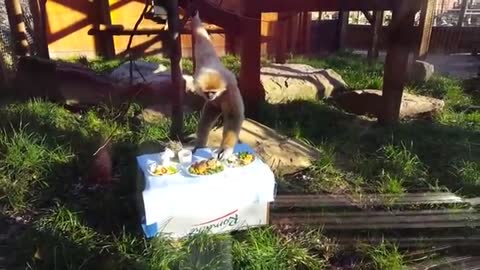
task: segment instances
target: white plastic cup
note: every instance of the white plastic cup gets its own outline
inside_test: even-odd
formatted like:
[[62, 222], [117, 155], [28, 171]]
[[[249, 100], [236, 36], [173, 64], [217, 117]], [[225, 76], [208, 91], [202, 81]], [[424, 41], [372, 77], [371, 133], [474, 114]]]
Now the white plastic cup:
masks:
[[182, 166], [186, 166], [190, 164], [192, 161], [192, 151], [191, 151], [187, 149], [183, 149], [179, 151], [178, 154], [179, 161]]

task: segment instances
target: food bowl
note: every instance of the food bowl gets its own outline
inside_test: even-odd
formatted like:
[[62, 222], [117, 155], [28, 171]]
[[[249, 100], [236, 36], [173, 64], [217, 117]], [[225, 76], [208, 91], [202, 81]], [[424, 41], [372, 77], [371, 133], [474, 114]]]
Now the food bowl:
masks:
[[192, 164], [187, 168], [187, 173], [192, 176], [196, 177], [201, 176], [205, 176], [212, 175], [220, 173], [224, 171], [224, 166], [218, 159], [214, 158], [210, 158], [210, 159], [199, 161]]
[[241, 152], [235, 153], [229, 158], [224, 162], [228, 167], [233, 168], [243, 167], [247, 166], [251, 164], [256, 160], [256, 156], [253, 154], [249, 152], [243, 151], [245, 152]]
[[178, 173], [179, 171], [178, 166], [177, 166], [174, 164], [164, 165], [156, 163], [154, 163], [149, 165], [148, 170], [149, 173], [154, 176], [158, 176], [173, 175]]

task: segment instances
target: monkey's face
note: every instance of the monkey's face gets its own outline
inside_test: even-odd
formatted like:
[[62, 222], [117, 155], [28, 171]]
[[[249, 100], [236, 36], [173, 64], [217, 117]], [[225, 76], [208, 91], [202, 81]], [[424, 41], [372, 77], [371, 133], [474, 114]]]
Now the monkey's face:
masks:
[[216, 99], [222, 95], [226, 89], [204, 89], [206, 90], [202, 90], [202, 96], [208, 101], [212, 101]]
[[205, 98], [208, 101], [213, 101], [219, 97], [225, 92], [227, 88], [227, 84], [225, 80], [221, 74], [214, 70], [208, 70], [201, 72], [199, 76], [195, 80], [196, 87], [198, 94]]

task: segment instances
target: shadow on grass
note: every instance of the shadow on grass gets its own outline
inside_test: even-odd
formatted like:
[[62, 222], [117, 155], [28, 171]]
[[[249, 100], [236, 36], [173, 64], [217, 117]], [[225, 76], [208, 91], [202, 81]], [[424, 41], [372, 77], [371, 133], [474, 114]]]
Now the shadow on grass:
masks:
[[[407, 185], [410, 190], [433, 188], [438, 185], [443, 186], [453, 191], [458, 191], [465, 195], [480, 195], [480, 183], [476, 181], [465, 181], [461, 176], [462, 169], [457, 166], [463, 163], [480, 163], [480, 134], [477, 130], [459, 125], [455, 126], [444, 125], [437, 122], [418, 121], [402, 122], [392, 127], [379, 127], [374, 122], [345, 113], [323, 103], [304, 101], [296, 101], [287, 104], [271, 105], [265, 105], [262, 120], [265, 124], [285, 132], [290, 136], [300, 139], [305, 139], [320, 147], [333, 147], [335, 155], [335, 166], [343, 171], [358, 174], [364, 178], [378, 177], [384, 171], [388, 172], [388, 168], [383, 167], [382, 159], [392, 158], [387, 155], [380, 155], [380, 150], [392, 148], [393, 155], [402, 155], [401, 151], [411, 154], [411, 160], [418, 159], [420, 168], [426, 170], [426, 175], [410, 175], [412, 181]], [[374, 184], [369, 179], [365, 179], [364, 188], [368, 189], [369, 185]], [[410, 160], [405, 160], [405, 164], [401, 163], [396, 166], [404, 166]], [[414, 176], [425, 178], [415, 181]], [[374, 167], [374, 171], [363, 167]], [[378, 163], [372, 166], [370, 161]], [[405, 175], [399, 174], [400, 178]]]

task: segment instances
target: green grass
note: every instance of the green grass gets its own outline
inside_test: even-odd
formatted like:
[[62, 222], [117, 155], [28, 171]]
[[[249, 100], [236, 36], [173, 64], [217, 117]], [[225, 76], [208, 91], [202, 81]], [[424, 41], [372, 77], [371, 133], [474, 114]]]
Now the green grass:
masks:
[[381, 242], [379, 245], [373, 246], [368, 245], [362, 248], [363, 253], [365, 254], [370, 268], [367, 269], [383, 270], [386, 269], [397, 270], [401, 270], [406, 269], [406, 267], [403, 256], [400, 252], [398, 248], [393, 244], [385, 242]]
[[[125, 116], [118, 118], [119, 110], [105, 106], [97, 107], [80, 114], [74, 114], [56, 104], [40, 100], [32, 100], [24, 103], [11, 103], [0, 108], [0, 114], [5, 121], [1, 125], [2, 131], [0, 138], [0, 205], [4, 214], [35, 217], [29, 227], [19, 234], [15, 254], [16, 267], [34, 269], [228, 269], [231, 265], [236, 269], [294, 269], [301, 267], [316, 269], [324, 265], [323, 259], [315, 256], [302, 243], [289, 240], [268, 228], [250, 231], [246, 233], [233, 235], [197, 235], [178, 242], [164, 238], [145, 239], [138, 225], [138, 215], [134, 198], [134, 180], [136, 176], [135, 156], [148, 144], [158, 145], [167, 142], [170, 123], [168, 119], [153, 123], [140, 122], [136, 117], [142, 108], [134, 103]], [[113, 173], [116, 179], [112, 186], [106, 190], [89, 191], [85, 182], [92, 154], [104, 137], [113, 134], [112, 143]], [[185, 124], [187, 131], [194, 132], [199, 114], [186, 115]], [[41, 258], [33, 259], [34, 254]]]
[[[166, 119], [153, 123], [147, 123], [137, 118], [142, 109], [139, 104], [132, 104], [124, 117], [118, 117], [119, 109], [101, 105], [82, 113], [74, 114], [58, 105], [40, 100], [27, 101], [0, 106], [0, 194], [0, 206], [5, 214], [31, 216], [35, 220], [19, 237], [16, 255], [19, 268], [45, 269], [224, 269], [231, 266], [235, 269], [325, 269], [337, 251], [321, 233], [305, 232], [291, 236], [282, 235], [269, 228], [257, 229], [230, 235], [200, 235], [177, 242], [164, 238], [144, 239], [138, 224], [138, 215], [133, 196], [136, 169], [134, 157], [144, 149], [162, 149], [158, 146], [169, 140], [170, 121]], [[278, 177], [279, 192], [348, 193], [378, 192], [400, 195], [406, 192], [422, 190], [448, 190], [471, 196], [480, 196], [480, 113], [467, 108], [480, 105], [474, 94], [465, 91], [463, 83], [451, 78], [435, 76], [426, 84], [407, 85], [408, 91], [445, 99], [446, 109], [432, 121], [406, 121], [392, 127], [375, 127], [370, 120], [349, 115], [322, 101], [296, 101], [285, 104], [263, 106], [262, 122], [294, 138], [308, 142], [320, 150], [322, 156], [300, 178]], [[381, 88], [382, 68], [380, 64], [368, 65], [364, 59], [344, 53], [324, 60], [295, 58], [290, 62], [308, 63], [316, 67], [330, 67], [340, 73], [351, 88]], [[92, 191], [86, 188], [86, 178], [92, 154], [106, 137], [114, 133], [111, 145], [114, 182], [110, 188]], [[369, 246], [359, 251], [369, 269], [400, 269], [404, 263], [401, 253], [394, 245], [385, 243], [378, 246]], [[108, 72], [119, 65], [120, 61], [95, 60], [87, 63], [90, 67], [100, 72]], [[185, 124], [187, 132], [194, 132], [198, 121], [198, 112], [185, 117]], [[221, 60], [236, 73], [240, 70], [238, 57], [228, 56]], [[182, 61], [185, 72], [191, 72], [191, 62], [187, 59]], [[167, 60], [156, 58], [146, 60], [169, 65]], [[42, 260], [31, 259], [38, 248]]]

